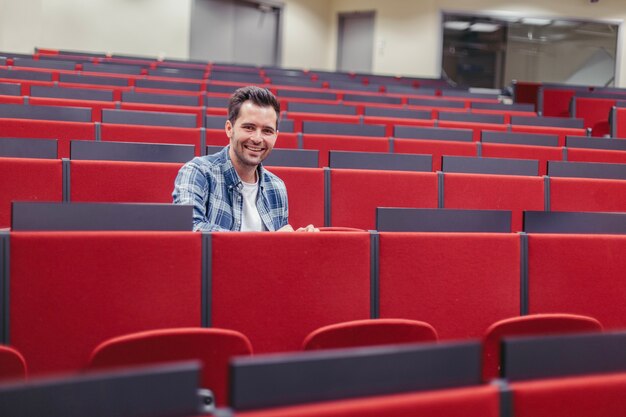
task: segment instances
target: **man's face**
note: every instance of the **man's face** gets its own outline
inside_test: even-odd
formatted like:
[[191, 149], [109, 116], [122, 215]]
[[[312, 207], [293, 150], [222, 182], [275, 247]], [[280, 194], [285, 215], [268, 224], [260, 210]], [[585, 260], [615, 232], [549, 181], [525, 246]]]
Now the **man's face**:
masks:
[[235, 121], [233, 126], [230, 121], [226, 121], [225, 128], [226, 133], [230, 140], [231, 150], [231, 159], [236, 166], [249, 167], [255, 167], [261, 163], [271, 152], [277, 139], [277, 116], [275, 111], [271, 106], [267, 107], [261, 107], [254, 104], [250, 101], [246, 101], [241, 106], [238, 117]]

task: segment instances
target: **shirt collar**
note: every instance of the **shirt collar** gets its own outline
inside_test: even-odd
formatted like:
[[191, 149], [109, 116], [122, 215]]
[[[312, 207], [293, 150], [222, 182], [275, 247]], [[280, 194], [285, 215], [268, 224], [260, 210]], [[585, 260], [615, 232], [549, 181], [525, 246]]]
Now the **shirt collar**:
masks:
[[[226, 145], [219, 153], [219, 158], [224, 160], [223, 169], [223, 173], [225, 180], [226, 185], [239, 188], [242, 187], [242, 182], [233, 165], [229, 155], [229, 151], [230, 145]], [[257, 168], [258, 182], [261, 189], [265, 188], [264, 187], [265, 177], [265, 170], [262, 164], [259, 164]]]

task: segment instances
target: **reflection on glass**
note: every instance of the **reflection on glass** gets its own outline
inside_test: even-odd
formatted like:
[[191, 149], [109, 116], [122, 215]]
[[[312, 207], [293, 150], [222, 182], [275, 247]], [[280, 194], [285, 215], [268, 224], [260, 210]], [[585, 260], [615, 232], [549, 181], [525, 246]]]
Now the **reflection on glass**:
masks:
[[469, 87], [501, 88], [516, 80], [549, 82], [598, 86], [614, 86], [618, 25], [608, 23], [527, 17], [521, 18], [504, 18], [453, 14], [445, 13], [443, 21], [443, 50], [442, 65], [444, 73], [454, 82], [461, 86]]

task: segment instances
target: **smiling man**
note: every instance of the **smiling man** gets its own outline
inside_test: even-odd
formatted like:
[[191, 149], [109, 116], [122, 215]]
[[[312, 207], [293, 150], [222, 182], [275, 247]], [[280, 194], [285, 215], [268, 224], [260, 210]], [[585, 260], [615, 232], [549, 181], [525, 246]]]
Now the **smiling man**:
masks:
[[[174, 204], [188, 204], [194, 206], [193, 225], [195, 231], [294, 231], [288, 222], [288, 207], [287, 190], [282, 180], [264, 168], [262, 162], [271, 152], [277, 139], [280, 106], [275, 96], [267, 89], [251, 86], [238, 89], [231, 96], [228, 107], [228, 118], [225, 124], [225, 132], [229, 139], [229, 145], [216, 154], [194, 158], [181, 168], [175, 181], [173, 199]], [[317, 229], [310, 225], [296, 231], [316, 231]]]

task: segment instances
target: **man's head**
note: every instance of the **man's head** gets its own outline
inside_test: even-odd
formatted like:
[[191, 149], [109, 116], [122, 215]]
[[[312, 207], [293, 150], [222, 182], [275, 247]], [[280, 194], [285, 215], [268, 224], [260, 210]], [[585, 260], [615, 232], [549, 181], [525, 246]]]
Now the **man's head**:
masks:
[[277, 128], [280, 109], [278, 102], [274, 95], [266, 89], [251, 86], [238, 89], [233, 95], [229, 103], [229, 112], [228, 119], [225, 124], [225, 130], [230, 142], [229, 156], [241, 179], [247, 182], [254, 182], [254, 175], [256, 168], [272, 151], [278, 134]]
[[273, 108], [276, 114], [276, 124], [275, 129], [278, 130], [278, 121], [280, 113], [280, 105], [276, 97], [267, 89], [254, 86], [248, 86], [237, 89], [232, 95], [229, 101], [228, 108], [228, 120], [234, 125], [236, 120], [239, 116], [241, 107], [244, 102], [249, 101], [260, 107], [269, 107]]

